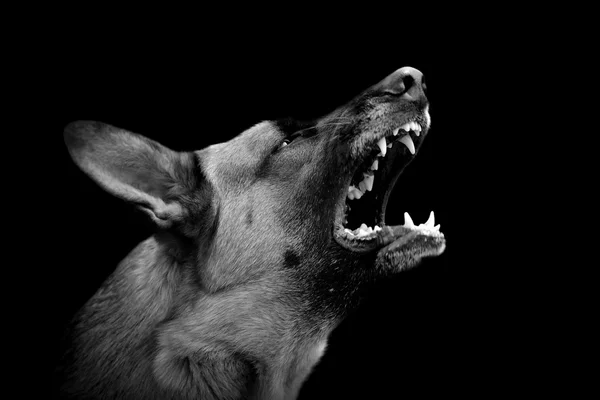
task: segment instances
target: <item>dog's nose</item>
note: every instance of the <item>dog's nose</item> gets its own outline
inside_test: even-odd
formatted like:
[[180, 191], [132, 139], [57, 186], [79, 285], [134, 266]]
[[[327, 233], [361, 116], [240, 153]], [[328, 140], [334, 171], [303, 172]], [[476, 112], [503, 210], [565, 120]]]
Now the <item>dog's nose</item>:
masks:
[[423, 77], [423, 73], [417, 69], [410, 67], [404, 67], [397, 70], [383, 80], [376, 86], [376, 90], [389, 94], [403, 98], [410, 101], [426, 101], [424, 90]]

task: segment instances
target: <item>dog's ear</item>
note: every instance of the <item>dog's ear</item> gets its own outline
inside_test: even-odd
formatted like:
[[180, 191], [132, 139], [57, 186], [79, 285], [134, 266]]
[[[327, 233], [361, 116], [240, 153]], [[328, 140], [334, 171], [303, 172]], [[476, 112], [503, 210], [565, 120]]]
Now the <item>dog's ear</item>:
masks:
[[194, 157], [193, 153], [176, 152], [140, 135], [97, 122], [78, 121], [70, 124], [65, 128], [64, 139], [73, 160], [79, 167], [103, 188], [114, 195], [136, 205], [149, 216], [160, 228], [168, 228], [185, 218], [187, 211], [180, 200], [182, 194], [191, 193], [197, 184]]

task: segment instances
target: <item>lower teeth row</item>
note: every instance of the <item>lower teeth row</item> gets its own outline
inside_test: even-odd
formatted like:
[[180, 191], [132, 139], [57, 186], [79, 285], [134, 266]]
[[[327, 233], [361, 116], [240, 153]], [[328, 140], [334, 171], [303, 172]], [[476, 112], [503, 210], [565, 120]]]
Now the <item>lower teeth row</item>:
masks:
[[351, 230], [346, 228], [345, 232], [352, 236], [358, 237], [359, 238], [370, 235], [371, 234], [380, 231], [382, 228], [377, 225], [376, 224], [374, 228], [366, 226], [367, 225], [363, 223], [360, 227], [351, 232]]

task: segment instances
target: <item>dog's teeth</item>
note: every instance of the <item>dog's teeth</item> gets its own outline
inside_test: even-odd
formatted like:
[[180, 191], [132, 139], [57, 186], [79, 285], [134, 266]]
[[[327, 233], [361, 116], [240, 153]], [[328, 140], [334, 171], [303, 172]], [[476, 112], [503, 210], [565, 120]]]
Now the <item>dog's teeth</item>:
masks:
[[375, 232], [377, 232], [383, 229], [377, 225], [376, 224], [373, 230]]
[[348, 193], [347, 195], [348, 199], [352, 200], [356, 198], [360, 198], [361, 197], [357, 197], [356, 194], [359, 191], [352, 185], [350, 185], [348, 189]]
[[371, 227], [367, 226], [364, 222], [360, 227], [354, 230], [353, 233], [356, 237], [361, 238], [369, 235], [376, 231]]
[[350, 230], [346, 228], [343, 230], [348, 234], [353, 235], [351, 236], [355, 236], [353, 232]]
[[402, 137], [399, 141], [400, 142], [406, 145], [406, 146], [413, 155], [415, 154], [415, 147], [413, 142], [409, 135], [406, 135]]
[[[364, 174], [364, 178], [362, 182], [360, 182], [366, 184], [364, 185], [366, 190], [367, 191], [371, 191], [373, 187], [374, 177], [374, 175], [370, 175]], [[361, 187], [361, 190], [365, 191]]]
[[382, 137], [377, 143], [377, 145], [380, 149], [381, 153], [380, 155], [384, 157], [385, 157], [387, 150], [385, 137]]
[[405, 224], [404, 222], [404, 227], [412, 228], [416, 227], [415, 226], [408, 212], [405, 212], [404, 214]]
[[439, 231], [440, 229], [440, 224], [439, 224], [435, 226], [434, 225], [433, 230]]
[[403, 125], [399, 128], [405, 130], [407, 133], [410, 129], [409, 123], [407, 123]]
[[425, 222], [425, 226], [432, 229], [433, 227], [434, 229], [435, 221], [434, 213], [435, 212], [431, 211], [430, 215], [426, 223]]
[[369, 234], [367, 226], [363, 223], [360, 227], [355, 230], [354, 233], [357, 237], [361, 237], [365, 236]]
[[375, 159], [371, 167], [371, 170], [377, 170], [378, 168], [378, 161], [379, 160]]
[[360, 189], [356, 188], [354, 188], [353, 192], [352, 190], [353, 198], [356, 199], [360, 199], [363, 195], [364, 194]]
[[397, 136], [399, 133], [399, 129], [401, 128], [396, 128], [395, 130], [394, 128], [393, 135], [393, 136]]
[[393, 143], [392, 142], [388, 144], [387, 143], [387, 148], [392, 148]]
[[374, 176], [364, 173], [363, 175], [363, 179], [359, 184], [359, 190], [364, 193], [367, 191], [371, 191], [372, 189]]
[[418, 123], [416, 123], [415, 130], [415, 134], [417, 137], [420, 136], [420, 135], [422, 128]]

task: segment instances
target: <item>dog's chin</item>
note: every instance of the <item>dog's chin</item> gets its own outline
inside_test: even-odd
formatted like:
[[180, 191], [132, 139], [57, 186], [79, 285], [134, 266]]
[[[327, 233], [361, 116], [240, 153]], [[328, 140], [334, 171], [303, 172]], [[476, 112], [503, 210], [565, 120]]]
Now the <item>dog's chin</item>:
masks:
[[[405, 167], [413, 160], [426, 132], [426, 128], [415, 130], [395, 130], [382, 142], [380, 138], [368, 149], [342, 191], [335, 212], [335, 219], [333, 229], [334, 240], [343, 248], [357, 255], [366, 254], [376, 254], [376, 267], [388, 270], [403, 270], [415, 265], [424, 257], [440, 255], [445, 250], [445, 239], [435, 222], [433, 211], [425, 224], [415, 225], [409, 215], [405, 212], [405, 224], [398, 226], [386, 226], [385, 215], [388, 200], [394, 186]], [[392, 146], [383, 149], [382, 143]]]

